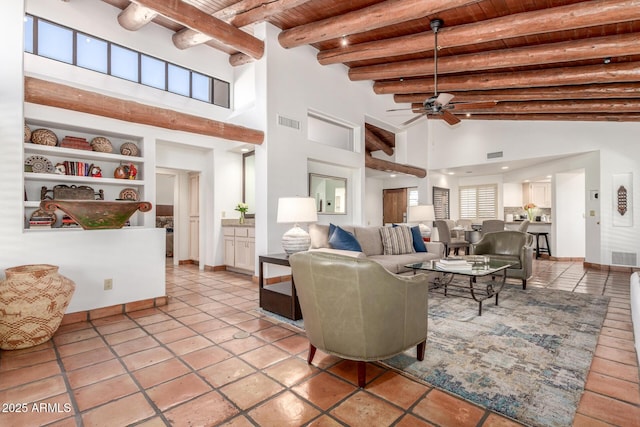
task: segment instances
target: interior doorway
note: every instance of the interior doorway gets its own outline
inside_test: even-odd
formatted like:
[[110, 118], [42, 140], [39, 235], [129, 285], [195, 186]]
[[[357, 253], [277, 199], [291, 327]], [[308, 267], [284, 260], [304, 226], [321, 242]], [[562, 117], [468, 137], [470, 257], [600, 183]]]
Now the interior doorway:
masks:
[[383, 224], [399, 223], [403, 223], [407, 222], [408, 188], [399, 188], [397, 189], [383, 189]]
[[[191, 171], [162, 168], [156, 168], [156, 227], [167, 228], [167, 257], [172, 256], [174, 265], [185, 264], [199, 264], [200, 252], [200, 187], [199, 183], [200, 175], [199, 171]], [[159, 214], [163, 214], [161, 219]]]

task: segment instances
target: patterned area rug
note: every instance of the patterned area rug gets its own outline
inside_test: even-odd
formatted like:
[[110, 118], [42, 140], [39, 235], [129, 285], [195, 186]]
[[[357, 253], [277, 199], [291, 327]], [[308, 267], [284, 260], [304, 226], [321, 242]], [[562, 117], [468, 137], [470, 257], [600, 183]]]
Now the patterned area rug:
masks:
[[531, 426], [567, 426], [572, 424], [607, 309], [609, 298], [554, 290], [540, 289], [523, 290], [518, 286], [506, 285], [500, 295], [498, 307], [493, 298], [483, 302], [483, 316], [477, 316], [478, 304], [473, 300], [430, 292], [428, 338], [424, 362], [416, 361], [415, 348], [383, 362], [389, 366], [401, 370], [430, 384]]

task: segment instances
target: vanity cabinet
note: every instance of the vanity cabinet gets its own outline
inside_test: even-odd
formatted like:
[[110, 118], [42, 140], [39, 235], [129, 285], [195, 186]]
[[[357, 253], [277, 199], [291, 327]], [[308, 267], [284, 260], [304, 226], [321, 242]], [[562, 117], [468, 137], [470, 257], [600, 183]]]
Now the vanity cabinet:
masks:
[[224, 264], [232, 269], [236, 269], [253, 272], [255, 269], [255, 229], [252, 227], [223, 227]]

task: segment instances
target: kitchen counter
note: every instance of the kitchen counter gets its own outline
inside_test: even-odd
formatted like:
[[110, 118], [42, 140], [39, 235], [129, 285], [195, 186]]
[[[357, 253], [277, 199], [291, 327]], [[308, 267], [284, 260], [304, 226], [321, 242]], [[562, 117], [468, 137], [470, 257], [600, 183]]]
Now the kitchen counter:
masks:
[[[552, 224], [552, 222], [550, 221], [530, 221], [529, 225], [539, 225]], [[520, 221], [505, 222], [505, 225], [518, 225], [518, 226], [523, 222], [522, 220]]]

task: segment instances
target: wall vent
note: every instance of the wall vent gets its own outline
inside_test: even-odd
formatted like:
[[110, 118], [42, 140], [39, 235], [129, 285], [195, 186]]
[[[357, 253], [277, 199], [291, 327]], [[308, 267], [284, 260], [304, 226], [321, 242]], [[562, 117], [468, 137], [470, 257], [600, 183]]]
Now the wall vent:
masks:
[[278, 115], [278, 124], [284, 126], [292, 128], [298, 130], [300, 130], [300, 122], [297, 120]]
[[637, 266], [637, 253], [620, 252], [612, 251], [612, 264], [614, 265]]
[[487, 159], [502, 158], [503, 156], [503, 152], [501, 151], [497, 152], [495, 152], [487, 153]]

